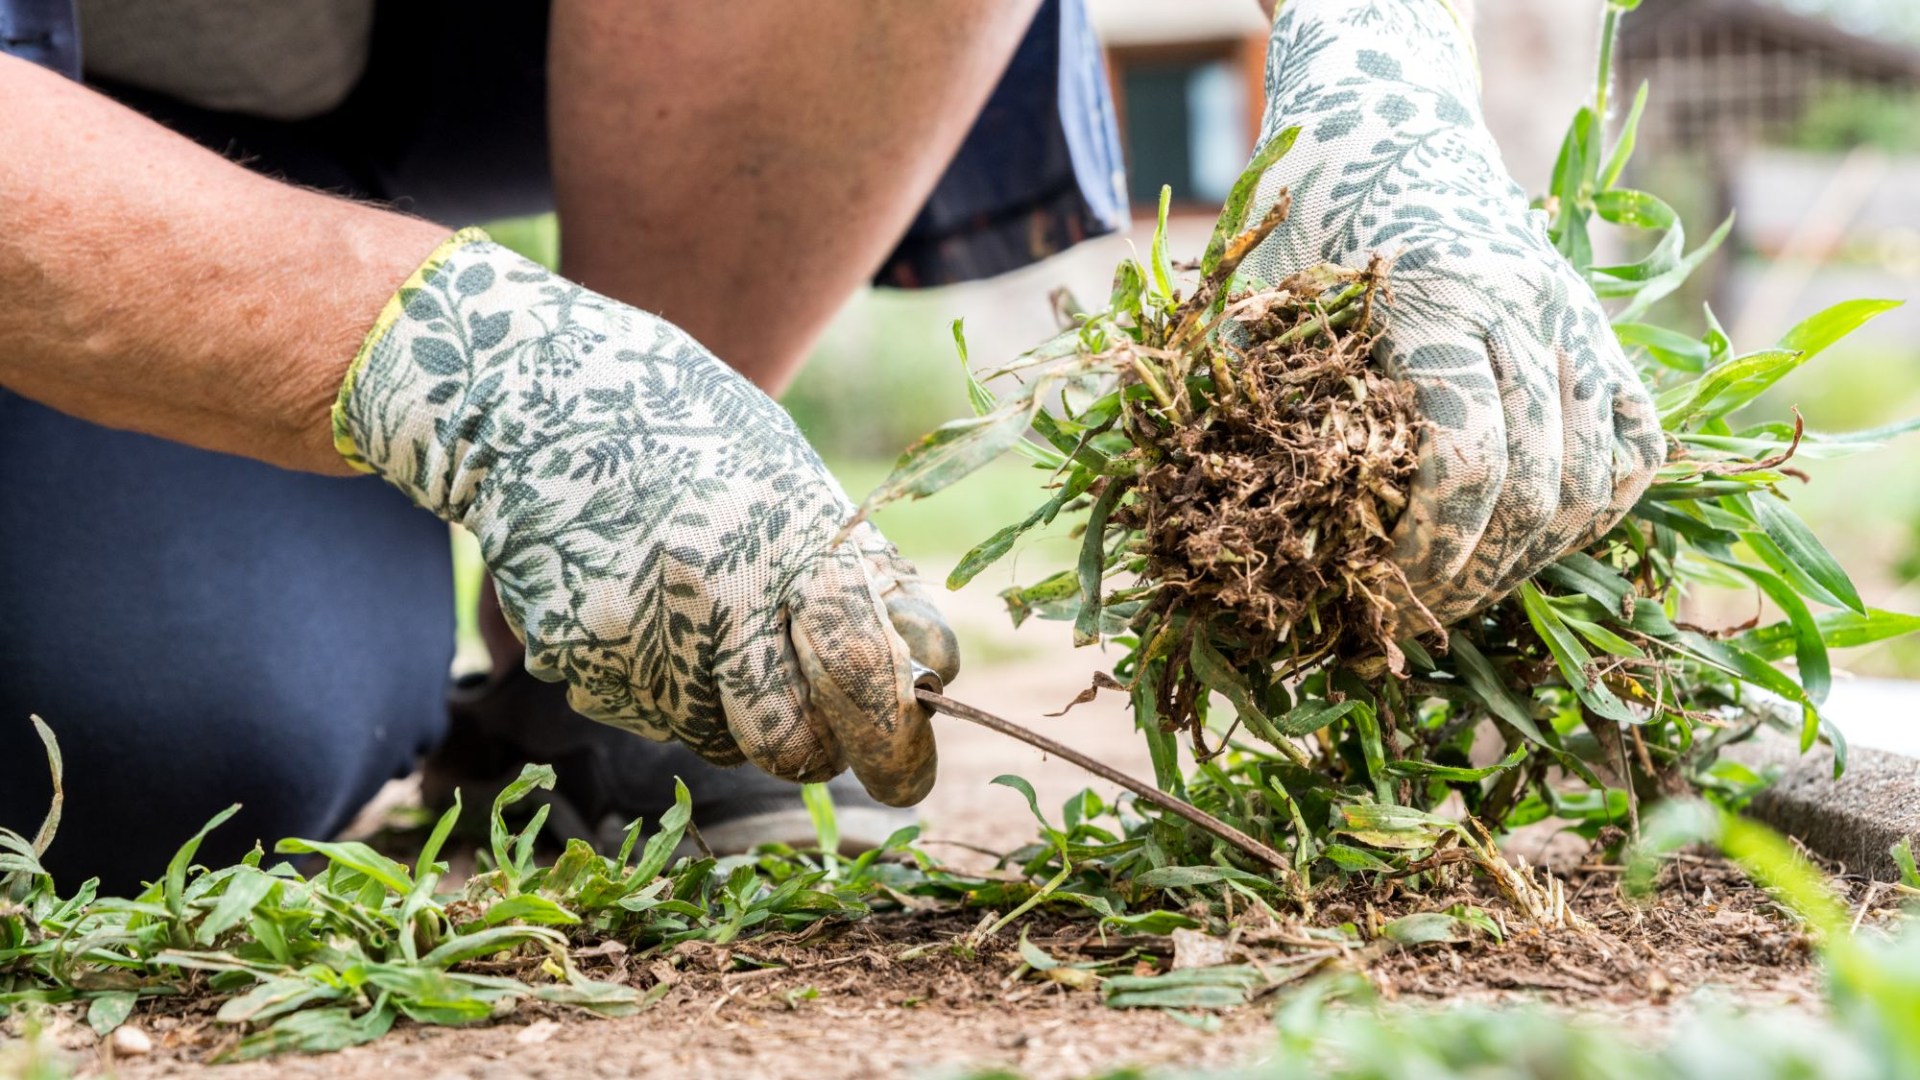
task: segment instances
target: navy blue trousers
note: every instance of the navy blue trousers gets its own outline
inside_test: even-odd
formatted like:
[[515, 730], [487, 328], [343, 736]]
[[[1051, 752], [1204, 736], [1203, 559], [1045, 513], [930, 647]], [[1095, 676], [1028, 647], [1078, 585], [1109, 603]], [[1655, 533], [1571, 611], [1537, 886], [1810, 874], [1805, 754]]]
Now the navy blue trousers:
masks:
[[[31, 835], [50, 795], [45, 761], [26, 717], [37, 712], [59, 735], [66, 762], [64, 821], [45, 861], [64, 890], [93, 875], [114, 892], [157, 877], [176, 846], [230, 802], [245, 808], [202, 846], [200, 861], [217, 866], [285, 836], [324, 837], [337, 831], [384, 781], [406, 773], [443, 733], [453, 619], [447, 528], [374, 478], [325, 479], [88, 424], [0, 390], [0, 826]], [[545, 119], [546, 4], [492, 0], [411, 0], [378, 5], [369, 72], [344, 104], [325, 116], [289, 124], [209, 112], [124, 87], [99, 87], [179, 131], [264, 173], [343, 194], [382, 200], [453, 226], [550, 208]], [[889, 285], [925, 285], [988, 276], [1119, 225], [1125, 216], [1116, 138], [1099, 55], [1079, 0], [1049, 0], [950, 170], [880, 276]], [[0, 27], [60, 14], [57, 2], [0, 0]]]
[[445, 725], [443, 695], [452, 643], [453, 607], [447, 527], [374, 478], [339, 479], [308, 475], [91, 425], [0, 390], [0, 824], [31, 835], [50, 798], [47, 766], [26, 717], [41, 715], [58, 735], [66, 764], [64, 821], [45, 861], [63, 889], [96, 875], [121, 891], [159, 874], [174, 847], [230, 802], [245, 809], [209, 839], [200, 858], [215, 866], [285, 836], [328, 837], [387, 780], [408, 771]]

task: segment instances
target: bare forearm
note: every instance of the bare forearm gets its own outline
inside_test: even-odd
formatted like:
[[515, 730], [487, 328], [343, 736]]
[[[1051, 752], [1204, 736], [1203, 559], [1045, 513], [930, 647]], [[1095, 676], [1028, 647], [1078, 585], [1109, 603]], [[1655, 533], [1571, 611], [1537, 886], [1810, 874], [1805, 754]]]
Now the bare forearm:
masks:
[[0, 60], [0, 211], [0, 386], [90, 421], [315, 472], [347, 472], [331, 445], [327, 412], [347, 365], [386, 298], [444, 234], [438, 226], [264, 179], [79, 86], [16, 59]]
[[939, 179], [1032, 19], [1039, 0], [871, 0], [820, 5], [760, 0], [720, 5], [668, 0], [564, 0], [555, 4], [550, 64], [553, 152], [567, 276], [674, 321], [763, 388], [778, 392], [837, 308], [873, 274]]

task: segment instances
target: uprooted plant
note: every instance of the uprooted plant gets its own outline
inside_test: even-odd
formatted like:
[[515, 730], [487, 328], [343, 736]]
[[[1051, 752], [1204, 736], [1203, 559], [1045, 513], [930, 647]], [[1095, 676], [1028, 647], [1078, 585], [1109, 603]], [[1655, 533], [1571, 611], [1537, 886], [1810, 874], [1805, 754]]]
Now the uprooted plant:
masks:
[[[1698, 337], [1642, 321], [1721, 244], [1727, 224], [1689, 252], [1678, 215], [1656, 196], [1619, 186], [1648, 92], [1642, 87], [1611, 147], [1603, 141], [1610, 49], [1603, 49], [1597, 98], [1573, 120], [1544, 199], [1554, 242], [1602, 298], [1623, 301], [1611, 321], [1656, 400], [1670, 453], [1645, 496], [1611, 532], [1524, 582], [1513, 595], [1449, 627], [1390, 614], [1396, 578], [1387, 538], [1407, 498], [1420, 431], [1408, 391], [1369, 361], [1391, 266], [1305, 267], [1273, 288], [1234, 292], [1234, 269], [1288, 210], [1284, 197], [1260, 222], [1244, 221], [1258, 179], [1292, 142], [1276, 137], [1236, 184], [1195, 276], [1183, 284], [1166, 252], [1167, 195], [1146, 262], [1122, 261], [1105, 311], [1065, 311], [1060, 335], [967, 385], [977, 417], [947, 424], [908, 449], [863, 510], [933, 493], [1009, 450], [1027, 455], [1044, 474], [1045, 501], [965, 555], [948, 582], [958, 589], [1011, 550], [1024, 532], [1070, 519], [1081, 543], [1076, 567], [1003, 593], [1012, 617], [1071, 620], [1076, 644], [1110, 643], [1120, 651], [1107, 686], [1127, 693], [1160, 785], [1289, 857], [1288, 891], [1304, 902], [1328, 876], [1404, 880], [1466, 856], [1484, 834], [1556, 814], [1588, 829], [1633, 825], [1641, 801], [1698, 789], [1738, 800], [1757, 779], [1716, 759], [1719, 749], [1767, 722], [1796, 728], [1803, 748], [1826, 738], [1844, 764], [1841, 736], [1819, 713], [1831, 677], [1827, 650], [1920, 629], [1920, 618], [1872, 609], [1786, 501], [1794, 455], [1835, 456], [1867, 449], [1917, 424], [1840, 436], [1807, 431], [1799, 419], [1736, 423], [1737, 409], [1894, 302], [1857, 299], [1805, 319], [1770, 349], [1739, 353], [1709, 311]], [[1096, 853], [1057, 861], [1121, 880], [1199, 863], [1266, 874], [1255, 857], [1176, 817], [1134, 807], [1142, 816]], [[1684, 621], [1687, 597], [1712, 586], [1756, 589], [1780, 615], [1774, 623], [1710, 631]], [[1589, 231], [1596, 221], [1653, 235], [1643, 259], [1596, 266]], [[1466, 823], [1434, 813], [1452, 797], [1465, 806]], [[985, 385], [1005, 377], [1019, 386], [1001, 399]], [[1182, 738], [1197, 768], [1189, 777], [1177, 763]], [[1624, 7], [1608, 9], [1607, 41]]]

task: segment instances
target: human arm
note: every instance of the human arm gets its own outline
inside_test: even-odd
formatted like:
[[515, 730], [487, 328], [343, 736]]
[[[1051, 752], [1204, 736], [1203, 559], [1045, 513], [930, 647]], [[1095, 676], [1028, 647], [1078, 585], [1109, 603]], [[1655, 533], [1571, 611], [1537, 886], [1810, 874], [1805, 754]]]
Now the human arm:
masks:
[[951, 160], [1039, 7], [1039, 0], [870, 0], [822, 5], [753, 0], [724, 6], [672, 0], [559, 0], [554, 4], [550, 94], [556, 197], [562, 228], [562, 270], [571, 278], [673, 320], [765, 390], [778, 394], [832, 314], [880, 267]]
[[[951, 634], [924, 610], [908, 567], [870, 527], [840, 546], [826, 543], [852, 508], [783, 412], [670, 323], [587, 291], [486, 243], [461, 244], [452, 276], [410, 275], [445, 236], [440, 227], [254, 177], [82, 89], [0, 57], [0, 139], [23, 150], [0, 161], [0, 287], [11, 302], [0, 315], [0, 385], [93, 421], [317, 472], [348, 472], [341, 453], [389, 478], [419, 505], [478, 534], [534, 673], [570, 683], [570, 700], [587, 713], [653, 737], [677, 737], [717, 761], [753, 760], [777, 775], [819, 780], [851, 764], [878, 798], [911, 803], [931, 785], [935, 760], [926, 716], [912, 700], [911, 657], [952, 674]], [[440, 325], [421, 308], [437, 288], [484, 318]], [[558, 370], [561, 331], [606, 347]], [[443, 389], [456, 372], [475, 376], [458, 395]], [[460, 273], [484, 264], [491, 290]], [[892, 629], [894, 611], [912, 613], [906, 631]]]
[[362, 337], [393, 288], [445, 235], [438, 225], [269, 180], [231, 163], [94, 92], [17, 58], [0, 59], [0, 213], [0, 386], [86, 420], [306, 471], [339, 474], [350, 471], [332, 447], [327, 411]]

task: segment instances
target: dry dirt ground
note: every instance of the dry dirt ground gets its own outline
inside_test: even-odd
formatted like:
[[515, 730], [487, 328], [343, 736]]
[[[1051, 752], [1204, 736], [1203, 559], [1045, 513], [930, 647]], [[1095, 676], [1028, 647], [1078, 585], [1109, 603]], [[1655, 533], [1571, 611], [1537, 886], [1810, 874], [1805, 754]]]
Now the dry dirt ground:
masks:
[[[1199, 1067], [1251, 1062], [1271, 1052], [1270, 1017], [1276, 993], [1225, 1015], [1219, 1032], [1199, 1031], [1162, 1012], [1109, 1010], [1096, 993], [1021, 975], [1016, 939], [1006, 933], [970, 951], [947, 947], [977, 925], [971, 912], [887, 915], [801, 941], [755, 938], [724, 948], [690, 943], [662, 957], [615, 952], [585, 961], [596, 975], [622, 974], [637, 986], [670, 986], [648, 1012], [618, 1021], [587, 1018], [547, 1007], [527, 1007], [488, 1027], [452, 1030], [401, 1025], [379, 1043], [320, 1057], [290, 1057], [218, 1068], [228, 1080], [290, 1076], [359, 1080], [397, 1075], [487, 1080], [528, 1077], [670, 1075], [816, 1078], [957, 1074], [997, 1066], [1035, 1077], [1079, 1076], [1124, 1064]], [[1579, 907], [1594, 929], [1545, 933], [1514, 927], [1510, 941], [1356, 951], [1327, 964], [1367, 969], [1384, 995], [1400, 1003], [1540, 1001], [1600, 1012], [1650, 1037], [1677, 1021], [1704, 990], [1756, 1007], [1818, 1008], [1819, 992], [1803, 935], [1759, 892], [1717, 862], [1682, 862], [1652, 905], [1621, 904], [1612, 873], [1574, 874]], [[124, 1078], [190, 1075], [232, 1037], [209, 1024], [209, 1004], [181, 1015], [140, 1019], [159, 1045], [152, 1057], [113, 1063]], [[1038, 919], [1029, 924], [1030, 939], [1059, 960], [1112, 958], [1137, 948], [1165, 956], [1166, 940], [1102, 939], [1087, 923]], [[1235, 957], [1279, 971], [1299, 957], [1292, 928], [1270, 927], [1243, 933]], [[743, 958], [784, 968], [740, 969]]]
[[[1033, 1077], [1078, 1076], [1124, 1064], [1206, 1067], [1253, 1061], [1270, 1052], [1274, 993], [1222, 1016], [1218, 1032], [1202, 1032], [1161, 1011], [1108, 1009], [1096, 992], [1020, 976], [1016, 930], [964, 951], [951, 945], [978, 926], [978, 912], [893, 913], [798, 940], [747, 939], [727, 949], [689, 944], [664, 957], [611, 950], [589, 962], [597, 975], [621, 974], [638, 987], [670, 984], [656, 1005], [636, 1017], [607, 1021], [539, 1005], [478, 1029], [424, 1029], [404, 1021], [376, 1044], [319, 1057], [292, 1057], [218, 1068], [222, 1078], [309, 1076], [343, 1080], [395, 1076], [494, 1078], [653, 1075], [823, 1078], [946, 1075], [999, 1066]], [[1603, 1011], [1649, 1034], [1673, 1024], [1703, 987], [1754, 1006], [1819, 1007], [1818, 982], [1803, 935], [1761, 894], [1724, 866], [1707, 860], [1680, 861], [1652, 905], [1621, 902], [1611, 869], [1578, 870], [1585, 848], [1543, 836], [1527, 839], [1518, 854], [1570, 864], [1569, 893], [1593, 929], [1544, 933], [1509, 921], [1510, 940], [1347, 953], [1327, 963], [1366, 968], [1387, 997], [1405, 1002], [1536, 1000]], [[973, 653], [989, 660], [953, 691], [981, 707], [1026, 721], [1129, 772], [1151, 774], [1115, 694], [1055, 719], [1040, 719], [1086, 685], [1100, 657], [1057, 648], [1061, 627], [1049, 625], [998, 637]], [[1055, 807], [1088, 781], [1072, 767], [957, 721], [943, 721], [943, 782], [925, 808], [930, 850], [964, 862], [969, 845], [1004, 850], [1032, 834], [1027, 808], [1016, 793], [987, 784], [998, 773], [1018, 773], [1035, 783], [1043, 807]], [[157, 1046], [150, 1056], [110, 1061], [101, 1049], [80, 1048], [83, 1066], [137, 1079], [189, 1074], [233, 1036], [211, 1025], [211, 1004], [179, 1016], [135, 1016]], [[1104, 940], [1086, 923], [1043, 918], [1027, 922], [1032, 939], [1060, 960], [1111, 958], [1134, 948], [1165, 957], [1168, 942]], [[1243, 933], [1238, 959], [1271, 966], [1297, 960], [1297, 928], [1268, 926]], [[962, 612], [964, 633], [985, 633], [992, 612]], [[1346, 910], [1330, 909], [1322, 917], [1368, 919], [1363, 897]], [[82, 1026], [67, 1033], [76, 1048], [91, 1041]], [[743, 970], [745, 957], [786, 967]], [[1439, 895], [1420, 903], [1441, 908], [1456, 898]], [[1498, 901], [1464, 895], [1494, 912]]]

